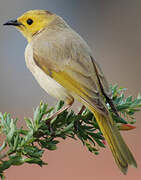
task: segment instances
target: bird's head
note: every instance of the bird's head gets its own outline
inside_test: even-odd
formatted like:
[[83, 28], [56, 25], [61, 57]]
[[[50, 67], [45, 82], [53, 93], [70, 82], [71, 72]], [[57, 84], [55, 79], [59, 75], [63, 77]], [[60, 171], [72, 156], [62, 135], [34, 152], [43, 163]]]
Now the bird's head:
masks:
[[24, 13], [23, 15], [19, 17], [15, 20], [11, 20], [4, 24], [5, 25], [12, 25], [16, 27], [16, 28], [20, 30], [20, 31], [26, 38], [29, 42], [31, 41], [33, 36], [49, 25], [54, 19], [55, 18], [55, 14], [52, 14], [51, 12], [43, 10], [32, 10]]

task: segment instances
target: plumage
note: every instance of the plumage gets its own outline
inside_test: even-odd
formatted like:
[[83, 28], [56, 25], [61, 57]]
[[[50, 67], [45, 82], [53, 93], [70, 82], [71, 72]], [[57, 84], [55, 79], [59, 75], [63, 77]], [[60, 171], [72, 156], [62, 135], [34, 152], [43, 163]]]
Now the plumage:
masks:
[[27, 46], [25, 53], [26, 64], [39, 83], [42, 88], [51, 95], [59, 99], [63, 100], [67, 103], [73, 102], [73, 99], [76, 99], [92, 111], [95, 116], [99, 126], [111, 150], [116, 163], [120, 170], [125, 174], [126, 174], [129, 165], [137, 167], [136, 161], [135, 160], [127, 145], [125, 143], [113, 120], [104, 100], [105, 97], [111, 106], [114, 112], [117, 114], [117, 112], [111, 99], [111, 92], [107, 81], [101, 69], [98, 64], [95, 60], [89, 47], [80, 35], [70, 28], [64, 20], [60, 17], [47, 11], [41, 10], [34, 10], [25, 13], [20, 17], [16, 20], [16, 26], [22, 33], [27, 39], [29, 43]]
[[[82, 103], [92, 111], [96, 117], [101, 130], [110, 147], [114, 157], [116, 163], [123, 173], [126, 174], [128, 166], [129, 165], [137, 166], [135, 160], [120, 134], [112, 119], [110, 114], [108, 111], [103, 99], [104, 96], [101, 87], [102, 87], [106, 95], [110, 98], [111, 94], [106, 78], [103, 73], [98, 64], [94, 59], [90, 49], [84, 40], [74, 31], [58, 16], [51, 24], [40, 33], [34, 37], [30, 43], [33, 50], [33, 58], [39, 68], [40, 68], [54, 80], [60, 84], [67, 90], [69, 98], [69, 94], [75, 98]], [[49, 84], [45, 89], [48, 93], [48, 88], [50, 88]], [[64, 95], [60, 98], [63, 99]], [[62, 26], [58, 26], [59, 23]]]
[[[93, 63], [95, 63], [100, 78], [104, 84], [103, 88], [109, 97], [110, 91], [107, 82], [102, 72], [98, 66], [94, 59], [91, 58], [92, 54], [88, 46], [82, 38], [75, 32], [59, 17], [57, 17], [57, 21], [61, 21], [60, 25], [64, 23], [64, 26], [58, 27], [54, 22], [46, 29], [40, 33], [35, 37], [33, 39], [30, 43], [33, 49], [33, 54], [35, 62], [46, 72], [50, 74], [51, 78], [55, 74], [53, 78], [57, 78], [60, 84], [64, 83], [64, 78], [69, 77], [67, 78], [71, 79], [66, 81], [67, 85], [65, 87], [72, 93], [76, 95], [75, 91], [72, 86], [70, 87], [67, 83], [72, 83], [75, 79], [75, 84], [80, 84], [81, 90], [87, 94], [87, 98], [89, 98], [89, 103], [95, 106], [98, 106], [97, 111], [101, 109], [101, 113], [104, 113], [104, 107], [101, 102], [101, 93], [96, 73], [94, 70]], [[77, 99], [81, 99], [77, 95]], [[57, 75], [56, 71], [58, 73], [58, 77]], [[53, 36], [52, 34], [53, 31]]]

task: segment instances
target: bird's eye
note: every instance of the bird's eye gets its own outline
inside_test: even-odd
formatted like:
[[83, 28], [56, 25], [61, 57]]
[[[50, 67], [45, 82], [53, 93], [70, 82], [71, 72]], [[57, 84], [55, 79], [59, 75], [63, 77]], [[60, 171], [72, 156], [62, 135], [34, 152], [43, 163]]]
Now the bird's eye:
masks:
[[28, 19], [27, 22], [28, 25], [30, 25], [34, 22], [33, 21], [32, 19]]

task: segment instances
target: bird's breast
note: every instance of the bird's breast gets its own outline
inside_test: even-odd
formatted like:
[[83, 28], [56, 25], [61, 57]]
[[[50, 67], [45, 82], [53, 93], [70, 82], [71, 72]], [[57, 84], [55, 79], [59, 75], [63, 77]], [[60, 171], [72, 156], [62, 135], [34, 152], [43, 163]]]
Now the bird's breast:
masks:
[[52, 78], [48, 75], [39, 67], [38, 67], [33, 58], [33, 51], [31, 46], [29, 44], [26, 48], [25, 52], [25, 56], [26, 64], [28, 68], [32, 73], [35, 78], [43, 89], [49, 94], [52, 96], [53, 96], [58, 99], [64, 100], [68, 98], [69, 94], [67, 90], [62, 86], [58, 83]]

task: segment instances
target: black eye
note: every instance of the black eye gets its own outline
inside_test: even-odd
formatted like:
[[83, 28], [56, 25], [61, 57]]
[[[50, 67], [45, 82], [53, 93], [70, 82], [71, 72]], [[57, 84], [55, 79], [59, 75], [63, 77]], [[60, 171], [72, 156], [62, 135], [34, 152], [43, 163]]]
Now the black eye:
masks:
[[33, 21], [32, 19], [28, 19], [27, 22], [28, 25], [30, 25], [34, 22]]

